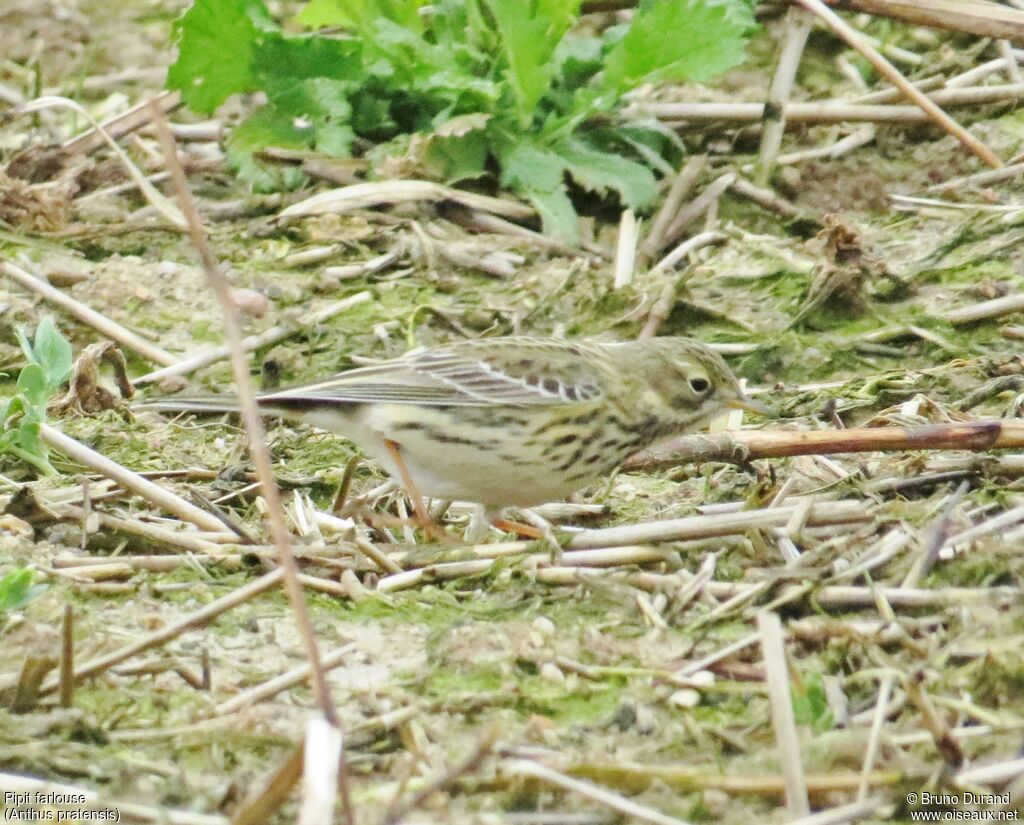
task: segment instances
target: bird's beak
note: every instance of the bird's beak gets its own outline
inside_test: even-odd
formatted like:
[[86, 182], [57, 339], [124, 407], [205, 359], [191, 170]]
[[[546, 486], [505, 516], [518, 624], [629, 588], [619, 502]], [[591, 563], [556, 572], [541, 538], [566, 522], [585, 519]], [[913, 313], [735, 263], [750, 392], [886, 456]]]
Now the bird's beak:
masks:
[[773, 418], [778, 417], [779, 413], [776, 409], [757, 401], [745, 395], [741, 395], [725, 402], [724, 406], [731, 409], [739, 409]]

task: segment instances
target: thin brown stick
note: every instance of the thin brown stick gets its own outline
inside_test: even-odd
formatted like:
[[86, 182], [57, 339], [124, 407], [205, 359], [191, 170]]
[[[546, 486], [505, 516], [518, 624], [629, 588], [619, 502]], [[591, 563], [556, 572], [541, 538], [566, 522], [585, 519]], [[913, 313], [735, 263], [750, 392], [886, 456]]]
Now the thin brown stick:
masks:
[[1010, 420], [992, 419], [910, 428], [899, 427], [853, 428], [841, 430], [807, 431], [734, 431], [724, 434], [680, 437], [631, 456], [623, 466], [630, 470], [704, 461], [730, 461], [785, 457], [803, 455], [912, 450], [966, 450], [982, 452], [993, 449], [1024, 448], [1024, 423]]
[[164, 350], [44, 281], [8, 261], [2, 261], [0, 265], [0, 271], [21, 286], [64, 310], [82, 322], [92, 327], [105, 336], [136, 352], [151, 361], [166, 366], [178, 363], [178, 359]]
[[74, 627], [74, 616], [72, 604], [65, 604], [61, 630], [61, 655], [59, 669], [59, 695], [60, 707], [69, 708], [73, 706], [74, 692], [74, 639], [73, 635]]
[[304, 742], [300, 742], [254, 793], [243, 802], [235, 811], [230, 825], [264, 825], [285, 800], [302, 775], [304, 764]]
[[[283, 579], [299, 633], [303, 641], [309, 663], [312, 686], [325, 720], [334, 728], [339, 727], [338, 717], [321, 663], [319, 651], [303, 592], [298, 564], [292, 550], [280, 495], [273, 474], [273, 470], [261, 417], [257, 408], [248, 364], [243, 349], [237, 308], [232, 299], [230, 285], [220, 269], [207, 240], [184, 172], [178, 160], [175, 142], [159, 109], [153, 107], [153, 115], [167, 167], [171, 174], [190, 235], [210, 284], [220, 303], [224, 315], [226, 338], [232, 350], [231, 358], [242, 417], [267, 510], [270, 530], [284, 572]], [[353, 825], [354, 815], [343, 768], [339, 768], [339, 785], [347, 824]], [[344, 766], [344, 753], [339, 751], [340, 766]]]
[[1002, 167], [1002, 161], [984, 144], [943, 111], [938, 105], [921, 92], [883, 56], [855, 30], [820, 0], [794, 0], [819, 18], [851, 47], [860, 52], [882, 76], [901, 89], [908, 99], [923, 110], [932, 120], [944, 130], [955, 137], [972, 153], [994, 168]]

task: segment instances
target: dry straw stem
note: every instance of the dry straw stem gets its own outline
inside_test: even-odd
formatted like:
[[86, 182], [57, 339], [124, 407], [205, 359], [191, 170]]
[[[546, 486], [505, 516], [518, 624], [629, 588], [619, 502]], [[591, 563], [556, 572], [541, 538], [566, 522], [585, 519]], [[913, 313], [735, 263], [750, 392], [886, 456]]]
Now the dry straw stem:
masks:
[[1024, 295], [1016, 294], [985, 301], [948, 312], [945, 319], [955, 325], [963, 325], [1000, 317], [1024, 310]]
[[530, 777], [578, 794], [608, 807], [631, 818], [660, 825], [689, 825], [684, 821], [667, 815], [631, 800], [606, 788], [572, 777], [539, 763], [525, 760], [517, 760], [501, 765], [501, 771], [512, 775]]
[[987, 0], [830, 0], [830, 4], [842, 9], [886, 17], [911, 24], [963, 32], [983, 37], [1003, 38], [1019, 43], [1024, 42], [1024, 13]]
[[[826, 100], [813, 102], [790, 102], [786, 108], [786, 123], [821, 124], [856, 122], [881, 123], [921, 123], [931, 119], [927, 113], [912, 105], [862, 103], [839, 100]], [[653, 116], [670, 123], [724, 121], [739, 123], [756, 123], [764, 120], [766, 105], [761, 103], [747, 102], [665, 102], [637, 104], [628, 108], [631, 114]], [[997, 86], [941, 89], [921, 96], [935, 104], [951, 106], [966, 106], [1015, 100], [1024, 97], [1024, 84], [1005, 84]]]
[[613, 288], [617, 290], [623, 288], [632, 283], [637, 253], [638, 225], [635, 214], [632, 209], [625, 209], [621, 216], [619, 227], [618, 243], [614, 265]]
[[794, 817], [801, 817], [810, 814], [810, 806], [801, 758], [799, 737], [796, 726], [792, 702], [788, 663], [781, 621], [775, 613], [761, 612], [756, 616], [761, 639], [771, 711], [771, 717], [786, 787], [785, 797], [789, 814]]
[[[120, 821], [154, 822], [160, 825], [230, 825], [226, 817], [215, 814], [201, 814], [105, 798], [100, 794], [87, 787], [51, 782], [11, 773], [0, 773], [0, 787], [5, 791], [14, 793], [53, 794], [83, 798], [85, 803], [66, 806], [64, 810], [117, 812]], [[33, 810], [48, 809], [52, 806], [33, 806]], [[8, 806], [8, 812], [15, 812], [20, 806]], [[82, 820], [72, 816], [71, 821], [86, 821], [83, 814]]]
[[363, 208], [401, 203], [450, 201], [472, 209], [487, 212], [513, 220], [528, 220], [536, 216], [533, 208], [516, 201], [485, 196], [427, 181], [405, 180], [394, 180], [358, 184], [320, 193], [286, 208], [278, 216], [281, 221], [323, 214], [340, 214]]
[[962, 787], [967, 787], [980, 785], [1001, 784], [1011, 781], [1024, 774], [1024, 758], [1020, 758], [988, 765], [978, 766], [958, 772], [953, 778], [953, 782]]
[[[370, 291], [362, 291], [320, 309], [305, 313], [293, 323], [279, 324], [263, 332], [241, 339], [242, 352], [250, 352], [276, 343], [293, 335], [301, 333], [357, 305], [373, 299]], [[230, 356], [231, 348], [229, 344], [224, 344], [176, 362], [169, 366], [142, 376], [132, 381], [135, 386], [162, 380], [173, 376], [186, 375]]]
[[127, 490], [139, 495], [170, 513], [197, 526], [202, 530], [224, 534], [228, 531], [222, 521], [211, 514], [191, 504], [170, 491], [139, 475], [62, 433], [51, 425], [44, 423], [40, 427], [40, 436], [47, 445], [61, 452], [73, 460], [115, 481]]
[[913, 450], [942, 450], [953, 449], [983, 452], [992, 449], [1007, 449], [1024, 447], [1024, 422], [996, 419], [987, 419], [968, 422], [912, 427], [851, 428], [842, 430], [804, 431], [734, 431], [722, 434], [680, 437], [632, 456], [623, 467], [630, 470], [704, 461], [738, 461], [804, 455]]
[[871, 798], [828, 809], [792, 820], [786, 825], [845, 825], [867, 819], [889, 802], [882, 797]]
[[766, 120], [762, 133], [757, 178], [757, 183], [762, 186], [767, 184], [775, 165], [785, 130], [786, 111], [791, 95], [797, 71], [812, 24], [812, 18], [804, 11], [794, 7], [789, 10], [786, 19], [779, 59], [771, 82], [765, 107]]
[[[304, 596], [299, 567], [292, 550], [281, 499], [274, 479], [272, 465], [261, 418], [256, 406], [251, 377], [243, 348], [237, 308], [232, 300], [230, 285], [220, 269], [207, 240], [183, 170], [177, 159], [175, 142], [161, 113], [154, 106], [153, 115], [167, 167], [172, 176], [182, 210], [186, 218], [190, 235], [210, 284], [222, 308], [240, 408], [267, 511], [270, 531], [279, 554], [285, 589], [290, 601], [296, 624], [309, 661], [312, 686], [325, 720], [333, 728], [338, 728], [338, 717], [320, 660], [320, 655]], [[345, 818], [349, 825], [353, 824], [353, 813], [344, 770], [344, 756], [339, 733], [338, 758], [335, 772], [342, 795]]]
[[[723, 774], [720, 766], [696, 767], [692, 765], [646, 764], [618, 761], [613, 763], [592, 762], [575, 764], [566, 771], [573, 775], [598, 781], [628, 792], [640, 792], [654, 782], [661, 782], [680, 792], [720, 789], [728, 793], [775, 797], [784, 795], [786, 786], [784, 777], [774, 774], [747, 773], [742, 776]], [[821, 798], [839, 792], [856, 790], [860, 781], [860, 772], [843, 771], [834, 773], [808, 774], [804, 777], [809, 796]], [[868, 779], [872, 787], [897, 784], [924, 777], [895, 770], [874, 772]]]
[[936, 103], [921, 92], [852, 27], [836, 14], [821, 0], [794, 0], [818, 17], [851, 47], [860, 52], [882, 76], [901, 89], [907, 98], [921, 109], [941, 128], [958, 139], [964, 147], [992, 167], [1002, 167], [1002, 161], [986, 146], [943, 111]]
[[663, 234], [662, 245], [669, 245], [675, 243], [680, 237], [689, 224], [693, 222], [708, 211], [718, 200], [727, 188], [731, 186], [736, 177], [736, 173], [731, 171], [722, 175], [709, 184], [702, 193], [686, 205], [680, 208]]
[[[218, 716], [233, 713], [270, 698], [296, 685], [309, 679], [310, 668], [308, 663], [304, 663], [267, 681], [242, 692], [217, 706], [213, 714]], [[356, 648], [355, 643], [349, 643], [323, 656], [322, 665], [326, 671], [341, 665], [349, 654]]]
[[666, 244], [664, 237], [682, 203], [692, 191], [707, 164], [708, 155], [697, 155], [689, 159], [679, 172], [673, 181], [662, 205], [652, 222], [650, 230], [639, 248], [639, 259], [646, 262], [655, 257]]
[[0, 271], [21, 286], [64, 310], [82, 322], [92, 327], [105, 336], [138, 353], [150, 361], [167, 366], [178, 363], [178, 359], [164, 350], [51, 285], [44, 280], [33, 275], [8, 261], [2, 261], [0, 265]]
[[306, 725], [303, 767], [302, 800], [297, 825], [329, 825], [333, 823], [339, 783], [338, 770], [343, 763], [343, 741], [341, 729], [322, 716], [309, 718]]

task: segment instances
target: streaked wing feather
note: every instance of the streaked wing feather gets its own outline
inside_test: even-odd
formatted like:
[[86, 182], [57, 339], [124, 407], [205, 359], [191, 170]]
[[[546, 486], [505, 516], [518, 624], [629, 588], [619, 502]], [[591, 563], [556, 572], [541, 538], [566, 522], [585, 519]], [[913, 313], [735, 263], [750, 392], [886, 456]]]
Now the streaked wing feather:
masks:
[[519, 374], [497, 360], [464, 355], [452, 349], [416, 352], [394, 360], [341, 373], [325, 381], [291, 388], [263, 397], [265, 401], [309, 403], [346, 403], [377, 402], [419, 404], [434, 406], [530, 406], [595, 402], [603, 395], [597, 380], [588, 374], [577, 375], [565, 369], [545, 370], [538, 367]]

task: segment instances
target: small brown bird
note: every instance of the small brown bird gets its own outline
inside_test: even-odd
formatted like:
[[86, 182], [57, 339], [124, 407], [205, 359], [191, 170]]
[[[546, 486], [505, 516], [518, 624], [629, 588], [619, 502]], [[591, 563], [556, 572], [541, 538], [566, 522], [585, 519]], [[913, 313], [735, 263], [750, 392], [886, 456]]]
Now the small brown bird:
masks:
[[[560, 499], [608, 474], [631, 454], [667, 437], [695, 430], [723, 408], [741, 408], [765, 414], [771, 411], [746, 396], [723, 358], [698, 342], [678, 337], [655, 338], [625, 343], [589, 343], [537, 337], [504, 337], [466, 341], [413, 352], [392, 360], [338, 374], [328, 379], [259, 396], [259, 407], [268, 415], [300, 420], [349, 438], [415, 495], [479, 502], [492, 513], [507, 505], [528, 506]], [[236, 410], [233, 400], [210, 398], [163, 398], [140, 406], [164, 411], [223, 412]]]

